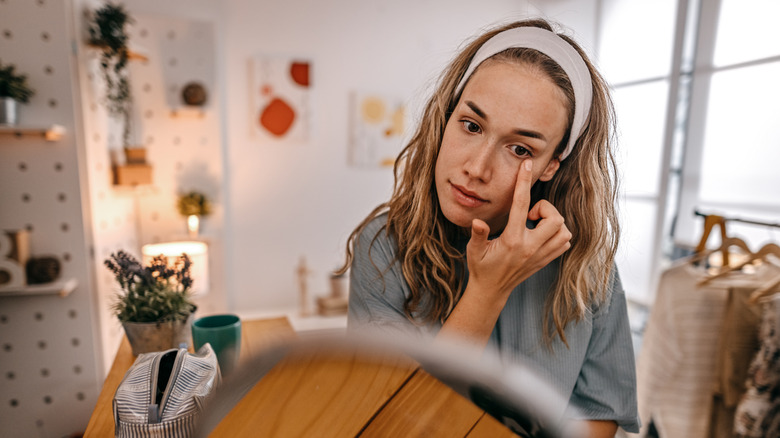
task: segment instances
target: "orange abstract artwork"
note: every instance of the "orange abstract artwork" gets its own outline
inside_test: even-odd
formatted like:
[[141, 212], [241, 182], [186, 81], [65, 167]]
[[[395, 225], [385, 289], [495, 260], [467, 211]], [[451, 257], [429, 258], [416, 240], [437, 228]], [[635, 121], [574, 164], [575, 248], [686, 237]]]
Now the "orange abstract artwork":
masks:
[[308, 87], [310, 83], [309, 80], [309, 63], [303, 62], [292, 62], [290, 69], [290, 75], [294, 82], [304, 87]]
[[275, 97], [265, 108], [261, 114], [259, 123], [270, 133], [278, 137], [282, 136], [287, 133], [294, 121], [296, 116], [294, 109], [289, 106], [284, 100]]
[[286, 141], [304, 141], [308, 139], [310, 120], [311, 63], [307, 61], [276, 56], [259, 56], [253, 59], [253, 76], [255, 95], [256, 118], [254, 124], [256, 132], [260, 135], [269, 138]]

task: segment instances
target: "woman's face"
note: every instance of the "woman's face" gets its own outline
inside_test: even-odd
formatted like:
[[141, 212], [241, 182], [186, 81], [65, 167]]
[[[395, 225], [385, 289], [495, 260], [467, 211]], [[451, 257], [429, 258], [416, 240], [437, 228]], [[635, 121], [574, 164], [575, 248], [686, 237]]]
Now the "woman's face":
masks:
[[533, 164], [533, 181], [549, 181], [558, 169], [560, 162], [552, 157], [555, 149], [562, 139], [567, 127], [567, 110], [563, 93], [546, 75], [533, 68], [515, 63], [488, 60], [479, 67], [467, 84], [446, 126], [435, 168], [435, 181], [438, 198], [444, 216], [456, 225], [469, 228], [473, 218], [479, 218], [489, 225], [491, 233], [501, 232], [506, 225], [512, 201], [518, 171], [522, 162], [530, 159]]

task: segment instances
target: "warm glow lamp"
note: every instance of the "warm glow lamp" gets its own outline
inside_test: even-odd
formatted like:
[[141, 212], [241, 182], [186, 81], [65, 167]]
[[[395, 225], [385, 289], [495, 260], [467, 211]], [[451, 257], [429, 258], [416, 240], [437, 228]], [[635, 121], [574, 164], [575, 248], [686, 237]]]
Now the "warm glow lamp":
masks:
[[208, 247], [204, 242], [190, 241], [179, 241], [175, 242], [170, 242], [144, 245], [142, 248], [143, 260], [144, 265], [148, 265], [153, 257], [160, 255], [165, 256], [169, 264], [173, 264], [176, 258], [186, 253], [192, 262], [191, 271], [193, 282], [192, 292], [194, 296], [205, 295], [208, 291], [209, 287], [208, 258]]

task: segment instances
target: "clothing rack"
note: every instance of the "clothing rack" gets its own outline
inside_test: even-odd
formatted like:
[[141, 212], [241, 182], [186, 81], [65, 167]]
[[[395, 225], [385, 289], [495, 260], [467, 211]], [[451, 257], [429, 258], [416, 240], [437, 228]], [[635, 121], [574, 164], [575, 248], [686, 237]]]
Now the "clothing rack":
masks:
[[[719, 216], [726, 222], [737, 222], [755, 225], [769, 227], [780, 228], [780, 222], [766, 222], [749, 219], [747, 219], [732, 217]], [[711, 214], [701, 213], [698, 209], [693, 212], [697, 216], [705, 217], [712, 216], [716, 216]]]

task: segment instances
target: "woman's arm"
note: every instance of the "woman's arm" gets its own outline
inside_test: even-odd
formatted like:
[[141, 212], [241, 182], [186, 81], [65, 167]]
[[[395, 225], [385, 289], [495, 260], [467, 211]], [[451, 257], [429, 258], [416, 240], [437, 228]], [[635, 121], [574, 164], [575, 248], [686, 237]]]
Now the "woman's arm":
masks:
[[[483, 220], [473, 219], [470, 238], [467, 248], [467, 260], [469, 272], [469, 280], [461, 298], [444, 324], [439, 334], [443, 336], [452, 336], [466, 339], [480, 345], [486, 345], [495, 324], [510, 294], [515, 287], [565, 252], [570, 246], [571, 234], [564, 223], [564, 219], [551, 203], [541, 200], [529, 211], [533, 179], [530, 160], [520, 166], [517, 177], [513, 202], [506, 227], [498, 238], [489, 240], [490, 228]], [[534, 229], [528, 229], [526, 223], [528, 219], [539, 221]]]
[[618, 426], [614, 421], [602, 420], [581, 420], [574, 423], [582, 423], [578, 425], [588, 433], [583, 437], [592, 438], [613, 438], [617, 432]]

